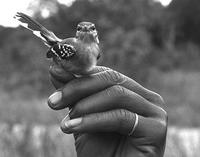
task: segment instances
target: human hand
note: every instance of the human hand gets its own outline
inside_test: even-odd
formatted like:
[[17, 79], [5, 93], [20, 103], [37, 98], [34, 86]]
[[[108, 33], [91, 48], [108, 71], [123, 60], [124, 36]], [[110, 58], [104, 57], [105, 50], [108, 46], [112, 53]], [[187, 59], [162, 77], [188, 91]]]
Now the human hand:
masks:
[[[78, 157], [103, 157], [128, 157], [132, 156], [137, 157], [145, 157], [149, 156], [156, 157], [162, 157], [164, 153], [166, 139], [167, 125], [167, 115], [164, 109], [164, 103], [162, 98], [157, 94], [143, 87], [133, 80], [111, 69], [104, 67], [96, 67], [92, 75], [84, 76], [79, 79], [55, 65], [50, 68], [50, 78], [57, 91], [49, 97], [48, 102], [49, 106], [53, 109], [58, 110], [70, 107], [71, 111], [69, 115], [70, 121], [66, 116], [61, 123], [61, 128], [64, 133], [74, 133], [76, 149]], [[133, 128], [137, 122], [137, 116], [138, 114], [138, 124], [133, 132]]]

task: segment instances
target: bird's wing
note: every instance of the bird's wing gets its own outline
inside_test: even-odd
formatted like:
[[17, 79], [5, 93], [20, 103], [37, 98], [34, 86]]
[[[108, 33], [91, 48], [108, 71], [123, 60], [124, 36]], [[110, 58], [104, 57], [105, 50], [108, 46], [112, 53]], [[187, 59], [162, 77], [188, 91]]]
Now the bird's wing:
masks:
[[38, 22], [33, 19], [29, 16], [23, 13], [19, 12], [18, 11], [14, 17], [16, 19], [20, 22], [20, 25], [28, 29], [33, 32], [34, 36], [35, 35], [44, 41], [47, 46], [52, 46], [58, 42], [59, 42], [62, 40], [57, 37], [56, 36], [52, 31], [50, 31], [43, 26]]
[[61, 44], [59, 43], [51, 47], [47, 53], [47, 58], [55, 58], [55, 57], [67, 60], [68, 59], [72, 57], [76, 54], [76, 48], [75, 50], [74, 46], [67, 44]]

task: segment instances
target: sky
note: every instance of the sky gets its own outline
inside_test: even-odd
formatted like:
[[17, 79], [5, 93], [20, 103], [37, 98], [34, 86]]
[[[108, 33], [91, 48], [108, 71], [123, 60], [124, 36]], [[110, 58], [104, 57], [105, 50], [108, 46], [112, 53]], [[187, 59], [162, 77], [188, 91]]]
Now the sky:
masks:
[[169, 5], [172, 0], [154, 0], [160, 2], [161, 2], [162, 5], [165, 6]]
[[[0, 9], [0, 25], [2, 25], [6, 27], [14, 27], [18, 26], [18, 23], [13, 18], [13, 17], [17, 11], [18, 13], [18, 11], [26, 13], [30, 15], [30, 14], [27, 10], [27, 8], [30, 2], [35, 0], [5, 0], [1, 2]], [[166, 6], [173, 0], [156, 0], [154, 1], [159, 1], [163, 4], [162, 5]], [[60, 3], [65, 4], [67, 3], [69, 5], [75, 0], [58, 0]], [[42, 15], [45, 16], [43, 17], [48, 16], [48, 10], [43, 10]]]

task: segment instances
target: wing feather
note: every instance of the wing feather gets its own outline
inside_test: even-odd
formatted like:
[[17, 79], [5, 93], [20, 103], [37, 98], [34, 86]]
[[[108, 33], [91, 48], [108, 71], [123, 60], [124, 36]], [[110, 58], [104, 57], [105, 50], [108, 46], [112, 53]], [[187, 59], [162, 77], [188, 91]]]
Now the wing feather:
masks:
[[56, 43], [61, 41], [62, 40], [57, 37], [56, 36], [52, 31], [50, 31], [43, 26], [38, 22], [34, 20], [34, 19], [27, 15], [23, 13], [19, 12], [18, 11], [14, 17], [16, 19], [20, 22], [20, 25], [24, 27], [33, 32], [34, 36], [35, 35], [44, 41], [48, 46], [52, 46], [56, 44]]

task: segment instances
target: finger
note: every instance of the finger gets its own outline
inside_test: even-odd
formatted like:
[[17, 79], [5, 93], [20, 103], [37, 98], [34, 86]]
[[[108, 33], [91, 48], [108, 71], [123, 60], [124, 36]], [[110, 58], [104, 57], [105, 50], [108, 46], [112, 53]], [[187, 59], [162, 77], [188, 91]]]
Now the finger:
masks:
[[[70, 73], [65, 71], [62, 67], [57, 64], [53, 65], [52, 65], [49, 70], [50, 74], [50, 79], [55, 88], [58, 89], [64, 86], [64, 84], [65, 84], [71, 80], [75, 78], [75, 76], [74, 75]], [[59, 99], [61, 94], [57, 92], [53, 93], [55, 94], [51, 94], [55, 97], [49, 96], [51, 97], [53, 101], [49, 101], [48, 99], [48, 103], [49, 105], [53, 110], [54, 106], [54, 103], [60, 102], [57, 100]], [[109, 68], [106, 67], [96, 66], [91, 73], [91, 74], [93, 73], [97, 73], [105, 70]], [[56, 108], [59, 109], [64, 107], [58, 107], [60, 108]], [[58, 96], [57, 95], [58, 93]]]
[[68, 133], [72, 133], [79, 132], [77, 133], [102, 132], [117, 132], [126, 135], [131, 131], [133, 124], [135, 120], [135, 114], [127, 110], [123, 110], [122, 109], [118, 110], [114, 110], [100, 113], [92, 114], [87, 115], [83, 117], [81, 117], [74, 119], [69, 120], [65, 119], [61, 122], [61, 128], [63, 132]]
[[[108, 81], [113, 85], [118, 84], [127, 88], [137, 93], [145, 98], [150, 101], [159, 105], [165, 104], [161, 96], [158, 94], [154, 92], [149, 90], [138, 83], [132, 79], [122, 74], [107, 67], [99, 66], [97, 66], [97, 67], [93, 69], [94, 70], [90, 72], [93, 73], [95, 76], [95, 74], [106, 81]], [[101, 72], [105, 71], [104, 72], [106, 73], [99, 73]], [[97, 74], [98, 73], [100, 74]]]
[[157, 94], [145, 88], [133, 80], [125, 76], [124, 75], [112, 70], [107, 70], [92, 75], [83, 77], [81, 78], [75, 79], [67, 83], [65, 87], [59, 91], [62, 95], [62, 99], [61, 99], [55, 103], [56, 102], [51, 102], [50, 98], [49, 101], [53, 107], [51, 108], [58, 109], [62, 109], [76, 103], [83, 98], [87, 97], [93, 94], [110, 87], [116, 85], [120, 85], [140, 95], [151, 102], [158, 104], [162, 104], [163, 101], [161, 97]]
[[119, 109], [125, 109], [143, 116], [146, 117], [152, 117], [165, 119], [165, 111], [161, 108], [155, 105], [144, 98], [138, 94], [124, 87], [117, 85], [116, 85], [90, 96], [83, 99], [74, 105], [72, 110], [70, 113], [70, 117], [73, 118], [79, 117], [84, 115], [93, 113], [104, 112], [108, 110]]
[[49, 70], [50, 76], [54, 78], [54, 80], [56, 80], [63, 83], [66, 83], [75, 78], [75, 76], [71, 73], [64, 70], [61, 66], [57, 65], [52, 65]]
[[110, 68], [103, 66], [96, 66], [87, 74], [95, 74], [103, 71], [110, 70], [112, 70]]
[[55, 79], [57, 78], [55, 78], [50, 75], [50, 80], [53, 85], [55, 88], [56, 89], [58, 89], [64, 86], [66, 84], [57, 80]]
[[[52, 65], [49, 70], [50, 75], [50, 79], [52, 83], [56, 89], [63, 87], [64, 85], [65, 84], [71, 80], [76, 78], [75, 77], [72, 73], [66, 71], [60, 66], [56, 64], [54, 65]], [[92, 74], [96, 73], [110, 69], [106, 67], [105, 67], [97, 66], [89, 73]]]
[[165, 108], [164, 103], [164, 101], [162, 97], [158, 94], [144, 87], [138, 83], [134, 80], [126, 76], [123, 77], [126, 77], [126, 81], [125, 81], [121, 84], [119, 85], [126, 87], [126, 88], [131, 90], [140, 95], [149, 101], [163, 108]]
[[136, 114], [124, 109], [120, 109], [116, 110], [113, 110], [105, 112], [86, 115], [83, 117], [81, 117], [74, 119], [69, 120], [65, 119], [61, 122], [61, 128], [64, 133], [86, 133], [107, 132], [116, 132], [121, 134], [130, 136], [135, 137], [141, 137], [143, 138], [148, 137], [150, 142], [151, 141], [156, 141], [153, 139], [159, 138], [163, 138], [163, 135], [166, 134], [167, 127], [167, 123], [157, 120], [151, 118], [147, 118], [139, 115], [136, 116]]
[[[83, 98], [93, 94], [93, 93], [97, 93], [97, 92], [102, 90], [109, 86], [109, 82], [105, 82], [100, 79], [98, 79], [96, 74], [93, 75], [85, 76], [75, 79], [66, 84], [63, 88], [57, 91], [50, 96], [48, 100], [48, 103], [51, 107], [52, 108], [56, 110], [71, 106]], [[101, 72], [97, 73], [104, 73], [105, 71]], [[59, 97], [60, 99], [59, 100], [57, 95], [59, 95]], [[60, 97], [61, 94], [62, 97]]]
[[[55, 64], [51, 66], [49, 70], [50, 74], [56, 79], [59, 81], [63, 82], [67, 82], [75, 78], [75, 76], [71, 73], [67, 71], [60, 66], [56, 64]], [[109, 69], [109, 68], [101, 66], [96, 66], [93, 70], [88, 73], [89, 75], [104, 71]]]

